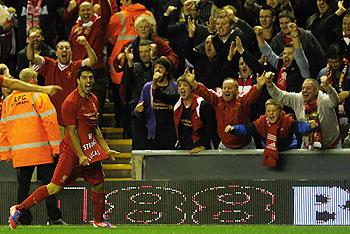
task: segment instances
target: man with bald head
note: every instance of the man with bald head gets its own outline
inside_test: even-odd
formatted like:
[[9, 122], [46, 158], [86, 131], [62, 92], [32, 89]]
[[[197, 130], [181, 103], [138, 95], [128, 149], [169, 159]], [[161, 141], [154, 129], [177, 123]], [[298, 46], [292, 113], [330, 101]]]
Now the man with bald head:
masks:
[[105, 141], [97, 124], [97, 97], [91, 93], [94, 80], [93, 68], [87, 66], [83, 66], [78, 70], [77, 79], [77, 88], [67, 97], [62, 106], [62, 110], [64, 122], [67, 129], [65, 136], [62, 141], [60, 147], [60, 154], [58, 163], [51, 181], [48, 185], [44, 185], [38, 188], [26, 199], [21, 203], [10, 208], [9, 226], [12, 230], [16, 228], [20, 219], [25, 211], [38, 204], [51, 195], [59, 193], [65, 186], [74, 183], [78, 176], [83, 178], [91, 185], [92, 189], [91, 194], [94, 220], [91, 222], [94, 227], [109, 228], [113, 227], [109, 222], [104, 219], [105, 204], [104, 183], [105, 178], [102, 168], [101, 161], [111, 157], [115, 158], [119, 154], [116, 150], [111, 150]]
[[19, 74], [19, 78], [20, 80], [28, 83], [35, 84], [37, 83], [37, 77], [38, 73], [32, 68], [24, 68], [24, 70], [23, 68]]
[[218, 148], [223, 150], [230, 149], [251, 149], [255, 148], [255, 144], [251, 137], [242, 136], [241, 138], [225, 132], [225, 128], [227, 125], [246, 124], [249, 122], [249, 117], [251, 106], [257, 99], [260, 95], [261, 89], [270, 73], [263, 73], [263, 75], [257, 78], [257, 84], [252, 87], [248, 93], [241, 97], [238, 97], [238, 82], [232, 78], [226, 78], [222, 85], [222, 92], [220, 93], [208, 89], [202, 84], [195, 81], [195, 76], [194, 71], [190, 72], [187, 68], [185, 74], [186, 79], [190, 85], [194, 88], [194, 92], [200, 96], [215, 108], [217, 124], [217, 131], [221, 141]]
[[81, 60], [87, 57], [86, 51], [83, 45], [81, 45], [77, 39], [82, 36], [84, 36], [95, 52], [99, 61], [93, 67], [95, 70], [95, 82], [94, 86], [93, 91], [98, 98], [99, 104], [98, 110], [101, 118], [102, 116], [106, 93], [106, 90], [108, 82], [105, 71], [103, 61], [104, 61], [103, 56], [104, 56], [103, 51], [105, 43], [105, 34], [111, 15], [111, 8], [110, 4], [108, 0], [101, 0], [100, 3], [101, 11], [101, 15], [94, 14], [94, 5], [89, 2], [82, 2], [79, 7], [79, 17], [75, 24], [72, 27], [68, 41], [72, 44], [72, 60]]
[[85, 36], [92, 47], [98, 56], [99, 62], [95, 67], [100, 67], [103, 62], [102, 58], [103, 54], [104, 38], [102, 35], [106, 28], [111, 14], [111, 9], [108, 0], [101, 0], [101, 16], [97, 15], [94, 11], [94, 7], [91, 3], [86, 1], [81, 3], [79, 7], [79, 17], [72, 29], [70, 33], [69, 40], [71, 42], [73, 50], [73, 60], [81, 59], [87, 57], [83, 47], [75, 40], [80, 36]]
[[10, 79], [13, 78], [9, 71], [8, 67], [4, 64], [0, 64], [0, 87], [4, 87], [13, 90], [23, 91], [28, 92], [43, 92], [50, 95], [54, 95], [54, 94], [62, 89], [61, 87], [56, 85], [40, 86], [32, 84], [27, 83], [16, 79]]
[[[60, 135], [55, 108], [46, 94], [34, 92], [23, 92], [15, 90], [3, 100], [0, 128], [0, 159], [5, 160], [12, 159], [13, 165], [17, 172], [17, 179], [18, 183], [17, 192], [17, 203], [24, 201], [28, 196], [33, 170], [37, 167], [38, 176], [43, 184], [49, 184], [55, 168], [54, 158], [59, 152]], [[61, 220], [62, 216], [61, 212], [57, 206], [57, 196], [51, 196], [46, 201], [47, 212], [49, 219], [47, 224], [66, 224]], [[37, 72], [30, 68], [25, 68], [19, 74], [20, 80], [29, 84], [35, 85], [37, 82]], [[18, 221], [25, 226], [31, 224], [33, 217], [30, 211], [26, 210]]]

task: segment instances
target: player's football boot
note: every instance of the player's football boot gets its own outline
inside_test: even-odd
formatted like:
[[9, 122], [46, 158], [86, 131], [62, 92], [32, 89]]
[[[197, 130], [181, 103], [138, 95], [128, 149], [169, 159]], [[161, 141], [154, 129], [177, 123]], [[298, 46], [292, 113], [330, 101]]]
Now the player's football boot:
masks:
[[93, 226], [93, 227], [104, 228], [114, 228], [117, 226], [113, 226], [110, 222], [106, 221], [101, 222], [97, 222], [93, 220], [92, 222], [91, 220], [91, 222]]
[[9, 226], [12, 229], [16, 229], [17, 225], [19, 219], [22, 214], [22, 212], [18, 210], [17, 211], [17, 206], [15, 205], [10, 208], [10, 215], [8, 220]]

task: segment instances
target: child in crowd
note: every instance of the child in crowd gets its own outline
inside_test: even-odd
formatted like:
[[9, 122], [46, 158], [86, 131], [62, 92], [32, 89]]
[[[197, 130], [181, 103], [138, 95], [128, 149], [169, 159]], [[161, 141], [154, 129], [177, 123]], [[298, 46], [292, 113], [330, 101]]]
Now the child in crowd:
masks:
[[301, 121], [297, 121], [283, 111], [283, 105], [270, 98], [265, 104], [266, 112], [265, 110], [265, 115], [261, 115], [259, 119], [247, 125], [242, 124], [238, 125], [226, 125], [225, 132], [234, 134], [235, 135], [260, 135], [263, 141], [262, 143], [265, 147], [264, 154], [263, 152], [264, 158], [262, 164], [269, 167], [276, 167], [279, 156], [279, 151], [281, 151], [296, 148], [297, 143], [296, 138], [294, 133], [298, 132], [302, 135], [308, 135], [317, 124], [312, 120], [308, 123]]

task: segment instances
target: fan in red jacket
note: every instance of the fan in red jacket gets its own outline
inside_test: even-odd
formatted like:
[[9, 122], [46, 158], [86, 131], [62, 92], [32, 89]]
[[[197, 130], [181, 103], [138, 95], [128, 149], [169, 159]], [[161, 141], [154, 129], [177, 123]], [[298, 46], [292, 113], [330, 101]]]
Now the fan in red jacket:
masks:
[[255, 148], [255, 145], [251, 137], [244, 136], [238, 137], [225, 132], [225, 127], [228, 125], [247, 124], [249, 120], [249, 115], [252, 103], [256, 101], [260, 94], [262, 86], [264, 85], [266, 81], [272, 74], [271, 72], [265, 73], [265, 72], [259, 77], [257, 77], [257, 84], [253, 86], [247, 94], [242, 97], [237, 97], [238, 93], [238, 86], [237, 81], [231, 78], [226, 78], [223, 83], [222, 88], [222, 94], [208, 89], [202, 84], [195, 81], [195, 76], [194, 71], [190, 72], [188, 68], [185, 71], [185, 76], [187, 80], [194, 89], [194, 92], [204, 98], [215, 110], [217, 122], [217, 131], [221, 141], [218, 149], [244, 149]]
[[211, 130], [213, 130], [213, 123], [215, 119], [213, 112], [208, 103], [201, 97], [192, 92], [192, 88], [187, 81], [185, 77], [181, 76], [177, 81], [178, 91], [180, 95], [180, 99], [178, 100], [174, 107], [174, 119], [175, 127], [177, 138], [177, 145], [176, 145], [178, 149], [190, 149], [192, 153], [196, 153], [201, 151], [205, 149], [210, 149], [210, 142]]
[[302, 135], [308, 135], [316, 125], [316, 121], [311, 119], [310, 123], [295, 120], [289, 115], [283, 112], [283, 105], [272, 99], [268, 99], [265, 104], [266, 111], [265, 115], [261, 115], [259, 119], [247, 125], [236, 125], [232, 126], [230, 125], [226, 126], [225, 132], [234, 134], [239, 136], [246, 135], [260, 135], [263, 141], [263, 145], [265, 145], [264, 156], [262, 164], [271, 167], [277, 167], [279, 156], [279, 151], [281, 151], [296, 148], [297, 144], [295, 133], [297, 132]]

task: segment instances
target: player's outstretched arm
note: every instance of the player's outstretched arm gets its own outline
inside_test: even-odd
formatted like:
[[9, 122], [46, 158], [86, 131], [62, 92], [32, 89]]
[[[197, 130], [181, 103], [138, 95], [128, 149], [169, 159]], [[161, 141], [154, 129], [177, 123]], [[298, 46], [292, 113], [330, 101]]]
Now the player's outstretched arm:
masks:
[[7, 78], [4, 76], [3, 86], [12, 90], [15, 90], [27, 92], [42, 92], [46, 93], [50, 95], [53, 95], [63, 89], [59, 86], [55, 85], [45, 86], [41, 86], [28, 83], [24, 82], [20, 80], [15, 79], [11, 79]]

